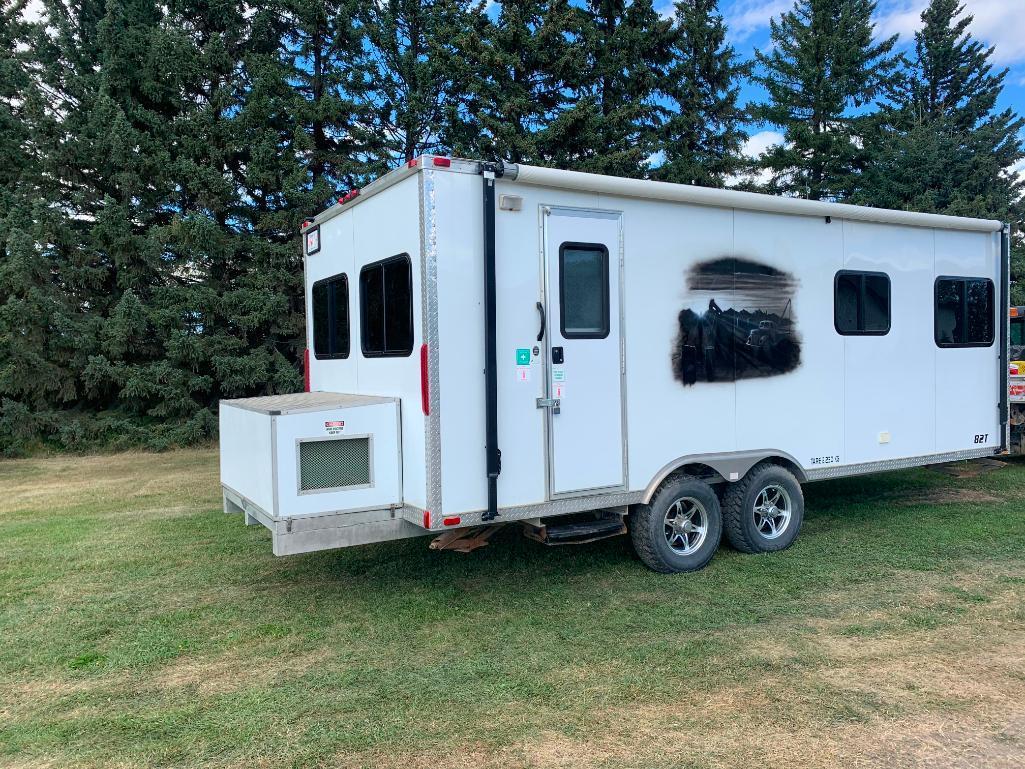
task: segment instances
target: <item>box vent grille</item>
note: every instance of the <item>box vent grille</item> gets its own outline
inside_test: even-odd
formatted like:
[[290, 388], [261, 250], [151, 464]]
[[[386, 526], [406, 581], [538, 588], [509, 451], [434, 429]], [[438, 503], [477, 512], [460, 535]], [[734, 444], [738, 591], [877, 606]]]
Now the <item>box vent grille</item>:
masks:
[[365, 437], [300, 442], [299, 447], [299, 488], [300, 492], [369, 485], [371, 481], [370, 476], [370, 439]]

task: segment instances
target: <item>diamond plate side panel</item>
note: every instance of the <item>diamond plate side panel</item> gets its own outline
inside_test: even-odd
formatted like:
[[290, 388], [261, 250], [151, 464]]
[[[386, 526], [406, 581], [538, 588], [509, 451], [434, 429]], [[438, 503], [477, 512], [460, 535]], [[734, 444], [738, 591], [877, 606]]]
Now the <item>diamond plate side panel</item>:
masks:
[[830, 479], [924, 466], [935, 464], [992, 456], [997, 453], [992, 447], [989, 447], [915, 457], [811, 469], [805, 471], [808, 481]]
[[441, 513], [442, 465], [441, 461], [440, 378], [439, 371], [440, 351], [439, 328], [436, 205], [436, 172], [425, 169], [420, 175], [419, 193], [421, 237], [421, 297], [423, 338], [428, 347], [429, 414], [426, 418], [426, 469], [427, 487], [426, 492], [427, 508], [433, 516]]
[[[499, 509], [500, 518], [489, 523], [505, 523], [530, 518], [555, 516], [616, 507], [623, 507], [642, 503], [644, 492], [618, 492], [614, 493], [569, 498], [531, 505]], [[483, 510], [469, 513], [460, 513], [460, 526], [477, 526], [482, 525]], [[432, 519], [432, 527], [443, 528], [455, 528], [437, 526], [438, 522]]]

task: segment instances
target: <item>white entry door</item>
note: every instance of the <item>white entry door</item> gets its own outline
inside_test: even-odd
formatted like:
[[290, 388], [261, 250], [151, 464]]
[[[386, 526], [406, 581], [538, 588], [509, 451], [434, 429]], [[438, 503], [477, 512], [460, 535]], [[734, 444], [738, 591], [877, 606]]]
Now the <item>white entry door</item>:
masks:
[[625, 482], [620, 294], [621, 213], [551, 208], [545, 210], [545, 268], [547, 307], [547, 363], [549, 458], [549, 484], [551, 496], [580, 493], [597, 489], [622, 487]]

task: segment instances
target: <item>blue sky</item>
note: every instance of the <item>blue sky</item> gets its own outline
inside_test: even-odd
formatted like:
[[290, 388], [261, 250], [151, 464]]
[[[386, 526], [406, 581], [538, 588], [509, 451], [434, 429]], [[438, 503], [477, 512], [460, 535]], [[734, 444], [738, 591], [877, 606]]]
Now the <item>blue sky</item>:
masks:
[[[1019, 114], [1025, 115], [1025, 0], [963, 0], [967, 13], [975, 17], [971, 30], [974, 37], [995, 48], [993, 60], [997, 68], [1009, 68], [1000, 107], [1012, 107]], [[720, 0], [720, 10], [728, 24], [730, 41], [745, 60], [754, 56], [754, 51], [767, 45], [769, 37], [769, 20], [792, 7], [794, 0]], [[899, 34], [898, 46], [904, 49], [912, 47], [914, 34], [921, 24], [920, 15], [929, 0], [878, 0], [876, 21], [879, 38]], [[750, 153], [755, 154], [780, 138], [770, 129], [762, 130], [755, 128], [749, 144]], [[758, 87], [750, 83], [742, 93], [742, 101], [757, 100], [760, 96]], [[656, 6], [664, 12], [670, 12], [672, 2], [664, 0]], [[1019, 169], [1025, 171], [1025, 164]]]

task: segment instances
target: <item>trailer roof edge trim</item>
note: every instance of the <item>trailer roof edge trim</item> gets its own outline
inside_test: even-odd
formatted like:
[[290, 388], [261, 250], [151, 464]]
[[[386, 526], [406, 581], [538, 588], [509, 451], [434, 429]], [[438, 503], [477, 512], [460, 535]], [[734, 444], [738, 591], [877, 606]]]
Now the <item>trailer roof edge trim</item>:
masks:
[[[530, 185], [706, 206], [805, 216], [834, 217], [839, 219], [940, 229], [994, 233], [1002, 231], [1003, 223], [997, 220], [950, 216], [803, 199], [736, 190], [702, 187], [675, 183], [635, 179], [520, 164], [504, 163], [501, 178]], [[313, 217], [303, 231], [310, 227], [317, 226], [404, 179], [426, 169], [440, 172], [478, 174], [480, 167], [479, 161], [451, 157], [450, 166], [434, 165], [433, 158], [442, 156], [424, 155], [385, 174], [361, 189], [359, 195], [344, 203], [336, 203]]]
[[505, 164], [505, 178], [532, 185], [709, 206], [798, 215], [836, 217], [842, 219], [932, 228], [988, 232], [999, 232], [1002, 228], [1001, 221], [896, 210], [770, 195], [744, 191], [702, 187], [665, 182], [617, 177], [519, 164]]

